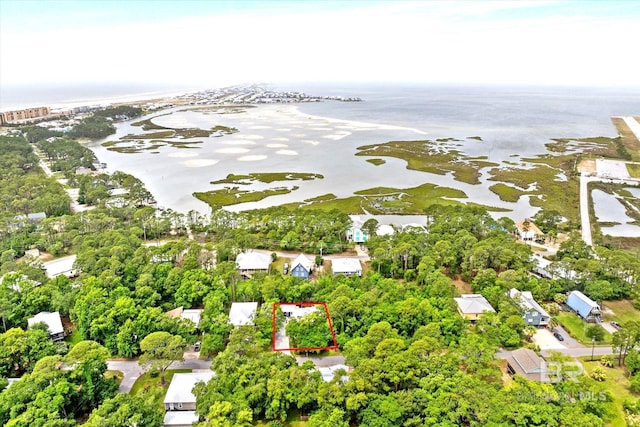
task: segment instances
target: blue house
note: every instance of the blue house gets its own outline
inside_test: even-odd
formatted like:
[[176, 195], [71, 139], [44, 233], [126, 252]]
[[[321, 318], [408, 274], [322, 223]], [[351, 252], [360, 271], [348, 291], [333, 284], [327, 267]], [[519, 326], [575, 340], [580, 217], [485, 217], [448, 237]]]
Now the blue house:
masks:
[[311, 272], [311, 262], [305, 255], [301, 254], [292, 262], [291, 274], [292, 276], [301, 278], [308, 279]]
[[601, 310], [598, 304], [579, 291], [575, 290], [570, 292], [567, 299], [567, 305], [581, 317], [586, 320], [596, 320], [600, 318]]

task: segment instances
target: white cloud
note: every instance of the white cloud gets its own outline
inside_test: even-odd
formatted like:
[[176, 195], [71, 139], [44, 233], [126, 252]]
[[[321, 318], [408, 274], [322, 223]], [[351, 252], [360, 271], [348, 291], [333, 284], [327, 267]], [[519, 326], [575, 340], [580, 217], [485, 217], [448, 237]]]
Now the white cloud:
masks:
[[637, 84], [638, 67], [619, 65], [633, 54], [633, 44], [640, 39], [640, 25], [632, 19], [571, 15], [560, 15], [553, 17], [516, 15], [510, 20], [493, 14], [531, 7], [530, 2], [411, 2], [336, 11], [298, 11], [261, 13], [242, 12], [215, 16], [180, 18], [175, 21], [64, 29], [25, 33], [3, 33], [0, 39], [0, 76], [3, 84], [38, 81], [57, 82], [122, 82], [173, 83], [216, 86], [247, 81], [313, 81], [324, 80], [363, 81], [484, 82], [558, 84]]

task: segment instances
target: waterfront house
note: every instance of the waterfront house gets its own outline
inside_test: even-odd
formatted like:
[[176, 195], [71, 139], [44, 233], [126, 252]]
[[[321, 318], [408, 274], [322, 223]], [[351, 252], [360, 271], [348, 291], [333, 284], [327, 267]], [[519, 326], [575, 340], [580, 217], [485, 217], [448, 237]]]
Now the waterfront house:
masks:
[[481, 295], [477, 294], [464, 294], [459, 297], [454, 299], [457, 305], [458, 311], [464, 319], [474, 321], [478, 319], [486, 312], [495, 312], [495, 311], [488, 301]]
[[362, 244], [368, 240], [368, 236], [366, 232], [362, 228], [364, 223], [359, 216], [352, 215], [350, 217], [352, 221], [351, 227], [347, 230], [346, 234], [347, 240], [355, 243]]
[[300, 254], [292, 263], [291, 271], [291, 275], [295, 277], [303, 278], [304, 279], [308, 279], [311, 273], [311, 262], [304, 254]]
[[575, 290], [570, 292], [566, 302], [569, 307], [585, 320], [590, 321], [599, 321], [601, 314], [601, 310], [598, 304], [579, 291]]
[[520, 240], [525, 241], [534, 241], [544, 236], [544, 234], [530, 219], [526, 219], [523, 221], [517, 222], [516, 227]]
[[526, 325], [541, 327], [546, 327], [550, 321], [550, 316], [534, 299], [530, 291], [525, 291], [521, 292], [513, 287], [508, 293], [509, 297], [519, 306], [523, 315]]
[[59, 312], [41, 312], [31, 318], [27, 320], [29, 328], [38, 323], [45, 323], [49, 331], [50, 337], [53, 341], [58, 341], [64, 339], [64, 330]]

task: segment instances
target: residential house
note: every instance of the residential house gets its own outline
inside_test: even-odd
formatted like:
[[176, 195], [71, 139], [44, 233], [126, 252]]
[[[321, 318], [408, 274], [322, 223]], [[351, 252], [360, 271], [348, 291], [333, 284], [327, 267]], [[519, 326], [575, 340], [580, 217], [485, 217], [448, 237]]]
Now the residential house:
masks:
[[464, 294], [460, 296], [462, 297], [454, 298], [458, 307], [458, 311], [462, 317], [468, 320], [474, 321], [478, 319], [486, 312], [496, 312], [493, 308], [483, 296], [478, 294]]
[[524, 220], [516, 223], [516, 227], [520, 240], [525, 241], [534, 241], [539, 238], [545, 235], [529, 218]]
[[518, 304], [521, 309], [526, 325], [541, 327], [546, 327], [550, 321], [550, 316], [534, 299], [531, 292], [527, 291], [522, 292], [514, 288], [512, 288], [508, 293], [509, 297], [514, 300], [515, 303]]
[[54, 278], [60, 275], [64, 275], [69, 278], [77, 277], [79, 275], [80, 271], [73, 267], [74, 266], [77, 256], [76, 254], [68, 256], [59, 258], [49, 261], [43, 263], [47, 277]]
[[193, 389], [198, 382], [207, 382], [212, 379], [215, 374], [211, 371], [205, 372], [175, 373], [171, 382], [167, 390], [164, 400], [164, 406], [166, 411], [195, 411], [196, 407], [196, 398], [193, 393]]
[[347, 230], [346, 234], [347, 240], [360, 244], [365, 242], [368, 240], [368, 236], [366, 232], [362, 228], [364, 223], [359, 216], [350, 216], [352, 223], [351, 227]]
[[525, 348], [521, 348], [511, 352], [507, 358], [507, 372], [512, 375], [518, 375], [530, 380], [541, 382], [550, 382], [546, 362], [533, 351]]
[[333, 258], [331, 260], [333, 275], [337, 275], [342, 274], [346, 276], [362, 276], [362, 267], [359, 258]]
[[304, 317], [308, 315], [317, 311], [317, 305], [303, 305], [289, 304], [285, 303], [279, 305], [280, 308], [284, 315], [287, 319]]
[[64, 329], [59, 312], [55, 312], [41, 312], [31, 318], [27, 320], [29, 327], [39, 323], [43, 323], [47, 325], [50, 334], [50, 338], [54, 341], [64, 340]]
[[254, 320], [257, 312], [258, 304], [257, 302], [235, 302], [232, 303], [229, 315], [229, 323], [234, 326], [254, 325]]
[[295, 277], [303, 278], [304, 279], [308, 279], [311, 273], [311, 262], [304, 254], [300, 254], [292, 263], [291, 271], [291, 275]]
[[26, 215], [27, 222], [30, 224], [37, 224], [41, 221], [47, 218], [47, 216], [45, 212], [38, 212], [34, 213], [30, 213]]
[[579, 291], [575, 290], [570, 292], [566, 302], [569, 307], [576, 312], [579, 316], [588, 321], [599, 321], [601, 314], [601, 310], [598, 304]]
[[190, 321], [194, 324], [195, 328], [198, 329], [200, 320], [202, 315], [203, 309], [185, 309], [182, 307], [178, 307], [178, 308], [171, 310], [165, 313], [170, 317], [186, 319]]
[[[324, 367], [317, 367], [317, 369], [320, 373], [324, 382], [331, 382], [334, 378], [337, 371], [342, 370], [347, 373], [349, 372], [349, 366], [342, 364], [333, 365]], [[348, 375], [342, 375], [338, 381], [342, 384], [348, 380]]]
[[245, 277], [251, 277], [256, 272], [268, 272], [270, 268], [271, 260], [270, 256], [259, 252], [251, 251], [239, 253], [236, 259], [237, 270]]
[[163, 427], [192, 427], [195, 423], [199, 421], [199, 417], [195, 411], [166, 411], [163, 423]]
[[93, 174], [93, 170], [92, 169], [87, 167], [81, 166], [82, 167], [77, 167], [75, 170], [75, 174], [78, 175], [91, 175]]

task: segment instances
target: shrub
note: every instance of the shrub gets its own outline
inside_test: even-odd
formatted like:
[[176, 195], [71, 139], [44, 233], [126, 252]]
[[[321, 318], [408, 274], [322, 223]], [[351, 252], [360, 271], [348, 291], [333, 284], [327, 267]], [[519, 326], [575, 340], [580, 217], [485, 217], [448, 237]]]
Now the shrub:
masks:
[[606, 374], [602, 368], [601, 367], [597, 367], [591, 372], [591, 376], [594, 380], [599, 381], [605, 381], [606, 379]]
[[614, 360], [612, 356], [610, 355], [605, 355], [600, 359], [600, 363], [602, 366], [610, 368], [614, 366]]
[[633, 375], [630, 379], [630, 388], [632, 392], [636, 393], [640, 393], [640, 373]]

